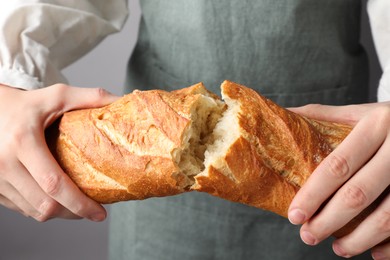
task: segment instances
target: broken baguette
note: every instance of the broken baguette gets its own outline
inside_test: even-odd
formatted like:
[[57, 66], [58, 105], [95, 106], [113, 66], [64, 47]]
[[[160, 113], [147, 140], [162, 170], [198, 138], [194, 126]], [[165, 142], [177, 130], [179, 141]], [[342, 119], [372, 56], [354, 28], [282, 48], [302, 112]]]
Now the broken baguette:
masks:
[[[101, 203], [109, 203], [175, 195], [189, 191], [205, 192], [224, 199], [271, 211], [285, 217], [290, 203], [297, 192], [321, 161], [337, 147], [352, 130], [350, 126], [328, 122], [321, 122], [303, 117], [281, 107], [249, 88], [226, 80], [221, 86], [223, 101], [216, 95], [210, 92], [200, 83], [190, 87], [170, 92], [160, 90], [136, 91], [105, 107], [96, 109], [87, 109], [68, 112], [48, 132], [48, 143], [55, 157], [63, 169], [88, 196]], [[335, 234], [340, 237], [350, 232], [370, 211], [369, 209]]]
[[203, 170], [203, 161], [207, 140], [225, 107], [224, 103], [215, 95], [205, 89], [201, 83], [187, 88], [171, 92], [159, 90], [143, 91], [136, 91], [103, 108], [78, 110], [65, 113], [59, 122], [49, 130], [48, 141], [53, 154], [63, 169], [79, 187], [83, 191], [89, 196], [100, 203], [110, 203], [127, 200], [136, 200], [173, 195], [189, 190], [194, 181], [194, 176]]

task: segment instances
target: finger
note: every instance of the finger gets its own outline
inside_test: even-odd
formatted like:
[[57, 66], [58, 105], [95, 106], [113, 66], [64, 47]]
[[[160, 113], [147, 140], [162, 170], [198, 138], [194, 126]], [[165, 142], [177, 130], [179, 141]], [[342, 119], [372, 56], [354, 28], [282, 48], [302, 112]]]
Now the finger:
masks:
[[[387, 139], [380, 149], [370, 161], [362, 168], [346, 183], [338, 190], [332, 198], [320, 212], [302, 226], [301, 231], [303, 240], [308, 240], [306, 236], [311, 236], [311, 240], [316, 240], [315, 244], [329, 236], [336, 231], [344, 226], [360, 213], [379, 197], [388, 186], [389, 180], [388, 172], [389, 168], [387, 162], [388, 155], [390, 152], [390, 141]], [[367, 230], [368, 234], [363, 237], [356, 237], [357, 241], [362, 242], [361, 247], [366, 244], [368, 239], [375, 242], [375, 239], [380, 239], [378, 236], [374, 239], [368, 235], [371, 230]], [[362, 252], [371, 247], [365, 247]], [[375, 172], [375, 177], [372, 176]]]
[[66, 104], [65, 108], [66, 111], [75, 109], [88, 108], [92, 108], [101, 107], [109, 104], [117, 100], [119, 97], [112, 94], [102, 88], [85, 88], [69, 87], [65, 93], [64, 100]]
[[15, 205], [19, 212], [23, 213], [25, 215], [31, 216], [35, 216], [39, 215], [39, 212], [27, 201], [26, 200], [10, 183], [2, 179], [0, 179], [0, 193], [3, 198], [7, 200], [12, 202], [12, 205]]
[[309, 219], [332, 194], [341, 186], [371, 158], [377, 150], [382, 144], [386, 137], [387, 129], [380, 124], [376, 124], [377, 121], [382, 119], [377, 117], [366, 116], [359, 123], [340, 145], [327, 157], [323, 160], [307, 181], [299, 191], [293, 200], [290, 206], [288, 215], [291, 223], [296, 224], [302, 224]]
[[375, 247], [372, 250], [372, 255], [373, 259], [378, 260], [390, 259], [390, 243], [385, 243]]
[[[353, 232], [346, 236], [337, 240], [333, 244], [333, 248], [336, 254], [343, 256], [353, 256], [361, 253], [379, 244], [383, 241], [390, 237], [390, 196], [387, 195], [386, 197], [374, 212], [365, 219]], [[390, 246], [387, 242], [386, 244], [375, 247], [375, 251], [379, 252], [380, 251], [386, 252], [387, 255], [390, 256]]]
[[81, 217], [75, 215], [56, 202], [46, 194], [43, 191], [19, 161], [9, 160], [8, 163], [3, 165], [1, 178], [0, 181], [0, 190], [4, 197], [11, 201], [27, 215], [32, 217], [39, 221], [46, 221], [54, 217], [57, 217], [71, 219], [77, 219]]
[[31, 216], [19, 207], [12, 201], [6, 197], [2, 195], [0, 195], [0, 205], [2, 205], [7, 208], [20, 213], [27, 217]]
[[[34, 211], [25, 213], [41, 222], [46, 221], [55, 217], [57, 218], [74, 219], [79, 219], [80, 217], [74, 214], [54, 200], [54, 199], [47, 195], [27, 171], [23, 165], [19, 163], [11, 163], [9, 164], [13, 171], [18, 173], [8, 177], [9, 182], [23, 199], [29, 207], [34, 209]], [[23, 209], [26, 207], [22, 207]]]
[[[106, 90], [102, 88], [82, 88], [74, 87], [62, 84], [57, 84], [50, 87], [46, 90], [52, 92], [53, 100], [55, 100], [54, 105], [58, 104], [62, 108], [62, 112], [65, 112], [71, 110], [87, 108], [95, 108], [104, 106], [116, 101], [119, 97], [110, 93]], [[43, 88], [36, 91], [46, 91]], [[41, 95], [37, 92], [36, 94]]]
[[[88, 108], [95, 108], [105, 106], [115, 101], [120, 98], [114, 95], [102, 88], [82, 88], [74, 87], [63, 84], [57, 84], [47, 88], [35, 90], [35, 91], [27, 93], [23, 93], [25, 98], [38, 102], [43, 111], [42, 115], [44, 119], [44, 128], [48, 127], [56, 119], [66, 112], [72, 110]], [[47, 103], [45, 98], [50, 95], [52, 98], [50, 103]]]
[[[78, 216], [90, 219], [94, 221], [101, 221], [105, 219], [106, 215], [105, 209], [102, 206], [86, 196], [80, 190], [62, 170], [53, 157], [46, 146], [39, 145], [44, 142], [44, 138], [42, 134], [38, 134], [33, 138], [26, 137], [23, 143], [21, 149], [18, 150], [18, 157], [27, 170], [46, 194]], [[52, 204], [48, 204], [49, 210]], [[30, 156], [34, 153], [34, 157]]]
[[317, 120], [328, 121], [338, 123], [342, 123], [351, 125], [355, 125], [369, 110], [371, 104], [356, 105], [338, 106], [334, 106], [315, 104], [310, 104], [305, 106], [299, 107], [289, 108], [289, 110], [293, 112], [309, 118]]

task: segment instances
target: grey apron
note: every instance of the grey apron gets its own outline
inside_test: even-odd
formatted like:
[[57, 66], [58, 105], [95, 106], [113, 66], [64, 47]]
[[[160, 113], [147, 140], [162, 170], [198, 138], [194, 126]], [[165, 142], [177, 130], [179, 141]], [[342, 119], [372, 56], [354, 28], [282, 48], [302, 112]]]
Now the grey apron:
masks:
[[[225, 78], [256, 89], [282, 106], [299, 106], [307, 103], [340, 104], [365, 102], [368, 95], [367, 57], [359, 42], [360, 0], [262, 0], [253, 1], [203, 0], [171, 0], [163, 1], [141, 0], [143, 14], [140, 26], [139, 39], [128, 65], [128, 87], [140, 89], [164, 88], [168, 90], [180, 88], [202, 81], [209, 89], [219, 93], [219, 85]], [[299, 238], [299, 229], [275, 214], [194, 192], [167, 198], [156, 198], [115, 204], [111, 207], [110, 230], [110, 259], [134, 259], [139, 260], [162, 259], [338, 259], [331, 250], [331, 238], [315, 247], [306, 246]], [[356, 259], [368, 259], [366, 255]]]

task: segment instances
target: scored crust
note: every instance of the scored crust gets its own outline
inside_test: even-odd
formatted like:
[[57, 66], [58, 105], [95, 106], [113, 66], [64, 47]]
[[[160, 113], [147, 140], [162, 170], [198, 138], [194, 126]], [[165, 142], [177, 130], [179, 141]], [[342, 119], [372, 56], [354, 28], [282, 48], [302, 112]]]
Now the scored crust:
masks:
[[[187, 88], [171, 92], [159, 90], [143, 91], [136, 91], [103, 108], [78, 110], [65, 113], [57, 125], [49, 129], [48, 137], [50, 146], [53, 154], [63, 169], [84, 192], [92, 198], [101, 203], [110, 203], [118, 201], [173, 195], [184, 192], [192, 182], [191, 176], [200, 171], [203, 164], [199, 166], [199, 160], [194, 160], [195, 147], [189, 146], [191, 135], [201, 135], [202, 129], [193, 130], [204, 127], [203, 118], [195, 120], [194, 116], [206, 106], [205, 117], [210, 117], [214, 124], [218, 118], [207, 113], [221, 114], [220, 110], [224, 110], [224, 105], [217, 96], [206, 90], [202, 83]], [[190, 163], [182, 162], [192, 158], [195, 162]], [[203, 124], [200, 128], [198, 124]]]
[[[214, 134], [215, 143], [209, 146], [205, 161], [206, 169], [200, 174], [195, 177], [197, 183], [193, 186], [194, 190], [207, 192], [219, 197], [272, 211], [283, 216], [287, 217], [288, 206], [299, 189], [322, 160], [332, 151], [339, 141], [343, 140], [351, 130], [351, 127], [327, 122], [319, 122], [302, 117], [279, 106], [250, 89], [244, 86], [228, 81], [222, 83], [222, 96], [228, 107], [224, 115], [215, 129]], [[230, 183], [227, 188], [222, 187], [225, 182]]]
[[[327, 122], [318, 121], [303, 117], [281, 107], [249, 88], [226, 80], [221, 86], [224, 103], [200, 83], [190, 87], [170, 92], [160, 90], [136, 91], [103, 108], [78, 110], [65, 113], [62, 118], [47, 130], [47, 139], [49, 147], [63, 169], [88, 196], [101, 203], [109, 203], [153, 197], [169, 196], [189, 191], [205, 192], [221, 198], [271, 211], [286, 217], [288, 208], [294, 196], [320, 162], [336, 148], [352, 130], [351, 126]], [[380, 199], [334, 235], [341, 236], [350, 232], [379, 204]]]

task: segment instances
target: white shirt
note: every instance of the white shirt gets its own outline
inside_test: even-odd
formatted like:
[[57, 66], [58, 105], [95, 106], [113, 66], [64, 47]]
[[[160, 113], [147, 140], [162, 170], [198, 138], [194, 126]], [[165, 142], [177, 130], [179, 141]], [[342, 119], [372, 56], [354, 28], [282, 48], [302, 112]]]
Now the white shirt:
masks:
[[[60, 71], [90, 50], [106, 36], [121, 29], [127, 17], [128, 12], [127, 5], [127, 0], [1, 0], [0, 4], [0, 82], [4, 84], [25, 89], [34, 89], [66, 81]], [[390, 0], [369, 0], [367, 7], [374, 41], [383, 72], [382, 78], [378, 87], [378, 101], [390, 100]]]
[[372, 34], [373, 36], [374, 42], [378, 56], [383, 72], [378, 88], [378, 101], [390, 101], [390, 0], [369, 0], [367, 7], [370, 20]]

